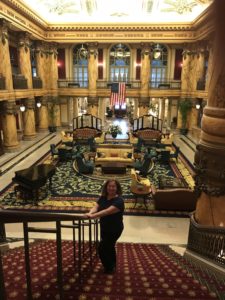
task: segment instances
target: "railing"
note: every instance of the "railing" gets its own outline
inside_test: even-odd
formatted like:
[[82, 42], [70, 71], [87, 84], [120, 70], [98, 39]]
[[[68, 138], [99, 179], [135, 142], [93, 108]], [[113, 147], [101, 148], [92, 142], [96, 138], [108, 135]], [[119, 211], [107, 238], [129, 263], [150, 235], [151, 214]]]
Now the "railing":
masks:
[[33, 88], [36, 89], [41, 89], [42, 87], [42, 80], [38, 77], [34, 77], [32, 78], [33, 84]]
[[206, 82], [205, 80], [199, 80], [197, 83], [196, 90], [205, 90]]
[[88, 88], [88, 81], [80, 81], [70, 78], [72, 79], [69, 78], [65, 79], [59, 79], [58, 82], [58, 88]]
[[0, 75], [0, 90], [4, 90], [5, 88], [5, 77], [4, 77]]
[[126, 88], [129, 89], [139, 89], [141, 86], [141, 82], [138, 80], [125, 81], [121, 80], [122, 81], [116, 81], [98, 80], [97, 83], [97, 88], [111, 88], [112, 84], [118, 82], [125, 82]]
[[181, 81], [179, 80], [167, 79], [163, 79], [165, 80], [160, 80], [150, 81], [149, 83], [149, 87], [153, 89], [181, 89]]
[[[99, 223], [97, 220], [89, 220], [78, 214], [54, 213], [42, 213], [14, 210], [0, 210], [0, 219], [2, 224], [11, 223], [23, 223], [24, 240], [25, 262], [27, 293], [27, 299], [32, 299], [31, 272], [30, 268], [29, 237], [30, 232], [48, 233], [52, 233], [56, 234], [57, 270], [57, 277], [59, 292], [59, 299], [63, 299], [63, 279], [62, 256], [62, 239], [61, 228], [71, 228], [73, 233], [73, 241], [74, 265], [76, 264], [75, 247], [76, 237], [78, 237], [77, 241], [78, 245], [78, 269], [79, 279], [81, 279], [82, 261], [84, 253], [84, 232], [85, 228], [88, 229], [89, 243], [89, 254], [90, 266], [92, 265], [93, 257], [96, 253], [98, 245], [99, 229], [98, 227]], [[3, 269], [1, 255], [2, 247], [0, 247], [0, 294], [2, 300], [6, 299], [6, 294], [5, 290]], [[30, 227], [28, 223], [37, 222], [55, 222], [55, 228], [44, 228]], [[62, 221], [72, 221], [72, 225], [61, 224]], [[77, 230], [77, 234], [75, 234], [75, 230]]]
[[27, 83], [27, 79], [22, 75], [13, 75], [13, 88], [16, 89], [27, 89], [28, 87]]
[[162, 120], [159, 118], [152, 115], [145, 115], [133, 120], [133, 131], [135, 131], [145, 129], [150, 129], [155, 130], [162, 131]]
[[224, 267], [225, 265], [225, 228], [217, 227], [214, 228], [197, 224], [195, 220], [193, 215], [192, 215], [190, 224], [188, 242], [187, 249], [188, 249], [199, 254], [199, 255], [209, 259]]

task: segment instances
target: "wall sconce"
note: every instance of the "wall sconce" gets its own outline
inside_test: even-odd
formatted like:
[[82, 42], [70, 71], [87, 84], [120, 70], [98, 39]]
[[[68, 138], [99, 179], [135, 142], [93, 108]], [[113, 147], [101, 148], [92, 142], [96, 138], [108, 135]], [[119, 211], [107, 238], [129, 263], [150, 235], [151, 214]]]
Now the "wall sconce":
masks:
[[196, 104], [196, 109], [199, 110], [201, 106], [200, 104]]
[[41, 106], [41, 102], [37, 102], [37, 104], [36, 104], [39, 109]]
[[24, 104], [21, 104], [20, 107], [20, 111], [23, 112], [24, 112], [26, 108]]

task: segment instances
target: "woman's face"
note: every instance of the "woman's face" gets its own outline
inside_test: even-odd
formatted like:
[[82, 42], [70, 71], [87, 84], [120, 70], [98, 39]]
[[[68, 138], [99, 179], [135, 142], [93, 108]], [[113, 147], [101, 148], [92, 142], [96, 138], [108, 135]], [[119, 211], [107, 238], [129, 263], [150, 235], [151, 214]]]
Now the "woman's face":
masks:
[[117, 186], [115, 182], [116, 181], [110, 181], [107, 186], [107, 194], [112, 196], [113, 194], [113, 196], [117, 194]]

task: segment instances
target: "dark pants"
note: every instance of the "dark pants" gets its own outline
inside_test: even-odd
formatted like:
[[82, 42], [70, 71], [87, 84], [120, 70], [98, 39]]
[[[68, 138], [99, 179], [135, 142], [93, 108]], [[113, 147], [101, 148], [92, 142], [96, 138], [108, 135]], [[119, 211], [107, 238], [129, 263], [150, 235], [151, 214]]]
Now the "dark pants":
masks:
[[101, 241], [100, 241], [98, 250], [100, 259], [106, 271], [107, 270], [112, 270], [115, 266], [116, 268], [116, 253], [115, 246], [116, 242], [119, 238], [123, 230], [122, 228], [120, 231], [114, 232], [105, 232], [101, 230]]

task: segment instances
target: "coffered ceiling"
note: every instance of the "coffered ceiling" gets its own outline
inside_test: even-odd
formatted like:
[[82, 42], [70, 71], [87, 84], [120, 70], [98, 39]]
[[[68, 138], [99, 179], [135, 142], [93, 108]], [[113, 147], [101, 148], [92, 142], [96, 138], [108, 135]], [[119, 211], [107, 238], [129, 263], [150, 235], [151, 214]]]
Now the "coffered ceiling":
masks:
[[146, 24], [161, 23], [176, 23], [193, 22], [214, 0], [132, 0], [17, 0], [21, 3], [25, 5], [48, 24], [91, 24], [112, 23], [116, 24], [120, 23], [142, 23]]

